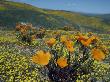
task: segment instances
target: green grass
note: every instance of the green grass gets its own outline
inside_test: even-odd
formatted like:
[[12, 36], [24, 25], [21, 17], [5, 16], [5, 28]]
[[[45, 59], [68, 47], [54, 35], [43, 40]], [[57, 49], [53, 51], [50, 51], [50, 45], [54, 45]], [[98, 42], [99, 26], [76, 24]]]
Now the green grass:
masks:
[[0, 11], [6, 10], [7, 8], [0, 6]]

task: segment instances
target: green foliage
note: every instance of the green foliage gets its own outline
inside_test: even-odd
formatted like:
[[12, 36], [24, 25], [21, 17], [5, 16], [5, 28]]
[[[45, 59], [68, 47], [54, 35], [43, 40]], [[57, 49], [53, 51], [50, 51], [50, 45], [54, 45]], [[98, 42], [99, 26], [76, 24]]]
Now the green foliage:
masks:
[[0, 7], [0, 11], [6, 10], [6, 8], [1, 6]]
[[[1, 1], [1, 3], [0, 4], [4, 6], [7, 10], [6, 10], [2, 7], [1, 7], [0, 11], [3, 14], [0, 14], [0, 18], [2, 18], [2, 20], [0, 20], [0, 26], [9, 27], [7, 28], [12, 28], [12, 27], [14, 28], [16, 23], [19, 22], [30, 22], [35, 26], [45, 26], [46, 28], [50, 28], [52, 29], [64, 27], [66, 25], [68, 25], [72, 27], [72, 28], [76, 28], [81, 30], [80, 28], [83, 28], [81, 29], [85, 31], [89, 30], [87, 31], [97, 31], [106, 32], [109, 28], [110, 24], [109, 24], [105, 22], [101, 20], [103, 19], [96, 17], [87, 16], [77, 13], [69, 12], [65, 11], [61, 11], [49, 10], [39, 8], [31, 6], [31, 5], [19, 3], [17, 2], [5, 1]], [[5, 11], [2, 11], [1, 10], [3, 10]], [[80, 24], [80, 27], [79, 26]]]

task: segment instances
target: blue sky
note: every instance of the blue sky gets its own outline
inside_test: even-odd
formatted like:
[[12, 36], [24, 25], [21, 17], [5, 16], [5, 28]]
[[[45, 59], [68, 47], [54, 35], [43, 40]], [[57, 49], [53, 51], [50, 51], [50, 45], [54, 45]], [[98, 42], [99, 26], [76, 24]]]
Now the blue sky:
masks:
[[26, 3], [36, 6], [42, 8], [52, 9], [59, 10], [65, 10], [78, 12], [89, 13], [105, 14], [109, 13], [110, 15], [110, 0], [14, 0], [14, 1]]

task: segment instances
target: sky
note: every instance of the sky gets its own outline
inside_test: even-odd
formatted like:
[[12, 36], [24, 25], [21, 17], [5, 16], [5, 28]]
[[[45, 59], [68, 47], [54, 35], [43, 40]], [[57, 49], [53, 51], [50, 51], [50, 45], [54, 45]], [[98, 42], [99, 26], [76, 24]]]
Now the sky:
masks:
[[86, 13], [99, 14], [110, 14], [110, 0], [15, 0], [13, 1], [27, 3], [35, 6], [41, 8], [49, 9], [60, 10], [64, 10], [78, 12]]

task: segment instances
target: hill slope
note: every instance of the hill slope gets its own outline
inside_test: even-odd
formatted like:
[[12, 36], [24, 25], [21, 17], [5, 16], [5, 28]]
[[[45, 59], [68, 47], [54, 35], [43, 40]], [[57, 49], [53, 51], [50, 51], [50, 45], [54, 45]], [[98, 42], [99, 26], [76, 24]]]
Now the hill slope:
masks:
[[110, 24], [110, 14], [105, 14], [104, 15], [100, 15], [96, 16], [99, 17], [104, 20], [102, 21], [109, 24]]
[[0, 1], [0, 26], [4, 27], [8, 27], [8, 29], [13, 28], [14, 28], [16, 23], [19, 22], [29, 22], [33, 24], [35, 26], [43, 26], [47, 28], [60, 28], [66, 25], [68, 25], [72, 27], [76, 27], [74, 28], [85, 30], [85, 29], [91, 31], [107, 31], [109, 28], [110, 24], [105, 22], [103, 22], [102, 18], [98, 17], [87, 16], [77, 13], [65, 11], [49, 10], [39, 8], [35, 7], [32, 6], [28, 4], [15, 2], [7, 1]]

